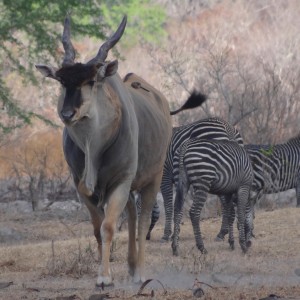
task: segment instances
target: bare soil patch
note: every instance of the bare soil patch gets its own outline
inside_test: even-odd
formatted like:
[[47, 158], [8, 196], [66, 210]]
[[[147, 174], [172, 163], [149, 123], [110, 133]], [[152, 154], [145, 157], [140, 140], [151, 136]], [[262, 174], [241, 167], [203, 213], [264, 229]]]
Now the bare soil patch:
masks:
[[255, 221], [255, 237], [252, 247], [245, 256], [239, 247], [236, 230], [236, 250], [230, 251], [227, 241], [215, 243], [214, 239], [220, 227], [221, 218], [212, 218], [200, 222], [208, 255], [203, 255], [196, 249], [190, 220], [185, 219], [181, 228], [179, 257], [172, 257], [171, 244], [159, 242], [163, 232], [163, 219], [160, 220], [152, 235], [152, 240], [147, 243], [146, 253], [147, 275], [154, 280], [141, 292], [149, 296], [137, 296], [140, 286], [132, 284], [128, 275], [126, 262], [127, 250], [127, 230], [117, 233], [115, 243], [115, 260], [111, 263], [116, 285], [103, 291], [95, 287], [98, 265], [96, 247], [96, 242], [92, 234], [92, 227], [87, 218], [86, 211], [79, 210], [69, 214], [56, 216], [53, 212], [45, 212], [18, 214], [0, 212], [0, 228], [8, 228], [19, 233], [19, 239], [9, 242], [1, 242], [0, 247], [0, 283], [13, 282], [8, 286], [0, 289], [0, 299], [64, 299], [58, 297], [69, 297], [67, 299], [89, 299], [93, 295], [108, 293], [105, 299], [136, 299], [196, 299], [192, 292], [200, 286], [204, 292], [202, 299], [259, 299], [272, 294], [289, 299], [300, 299], [300, 209], [292, 207], [268, 211], [257, 211]]

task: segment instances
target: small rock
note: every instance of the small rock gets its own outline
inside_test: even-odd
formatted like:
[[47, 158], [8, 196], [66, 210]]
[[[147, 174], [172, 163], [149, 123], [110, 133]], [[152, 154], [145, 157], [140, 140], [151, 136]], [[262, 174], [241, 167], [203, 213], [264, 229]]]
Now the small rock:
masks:
[[93, 294], [95, 295], [91, 295], [89, 298], [89, 300], [104, 300], [108, 299], [107, 294]]
[[13, 284], [13, 282], [0, 282], [0, 289], [6, 288], [7, 287]]
[[24, 235], [20, 232], [15, 230], [15, 229], [7, 227], [2, 227], [0, 230], [0, 243], [10, 243], [10, 244], [14, 242], [22, 240], [24, 237]]
[[259, 300], [274, 300], [282, 298], [281, 297], [274, 294], [270, 294], [269, 296], [264, 298], [260, 298]]
[[193, 296], [199, 298], [203, 296], [204, 296], [204, 292], [202, 288], [197, 288], [193, 290]]

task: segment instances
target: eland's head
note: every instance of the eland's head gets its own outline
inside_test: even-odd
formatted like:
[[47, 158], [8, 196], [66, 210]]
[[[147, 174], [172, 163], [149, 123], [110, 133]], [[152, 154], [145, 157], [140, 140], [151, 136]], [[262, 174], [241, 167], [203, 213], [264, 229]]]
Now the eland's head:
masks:
[[62, 86], [62, 93], [57, 106], [59, 116], [66, 125], [73, 125], [84, 118], [89, 117], [90, 109], [90, 104], [96, 99], [96, 95], [106, 78], [115, 74], [118, 68], [118, 61], [106, 62], [105, 59], [107, 58], [108, 52], [120, 39], [125, 29], [127, 19], [125, 15], [117, 30], [100, 48], [96, 56], [85, 64], [81, 63], [75, 63], [75, 51], [70, 38], [70, 18], [67, 16], [64, 23], [64, 27], [62, 39], [63, 46], [65, 51], [65, 55], [61, 67], [57, 69], [47, 65], [36, 65], [36, 68], [45, 76], [56, 80], [60, 82]]

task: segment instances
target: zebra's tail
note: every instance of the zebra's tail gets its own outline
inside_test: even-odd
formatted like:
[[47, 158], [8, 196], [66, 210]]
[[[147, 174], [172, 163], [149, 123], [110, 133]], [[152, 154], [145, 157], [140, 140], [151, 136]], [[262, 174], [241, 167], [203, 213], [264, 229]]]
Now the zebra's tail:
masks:
[[176, 189], [175, 206], [176, 210], [180, 211], [181, 213], [184, 203], [185, 195], [187, 192], [189, 183], [188, 182], [187, 176], [186, 169], [184, 165], [184, 158], [186, 151], [188, 143], [188, 141], [187, 141], [180, 147], [179, 152], [179, 160], [178, 179]]

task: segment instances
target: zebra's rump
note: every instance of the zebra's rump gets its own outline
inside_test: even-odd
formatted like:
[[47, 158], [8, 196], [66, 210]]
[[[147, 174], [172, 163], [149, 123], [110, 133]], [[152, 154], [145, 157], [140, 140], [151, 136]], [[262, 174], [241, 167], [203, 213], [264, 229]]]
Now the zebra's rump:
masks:
[[166, 159], [165, 168], [172, 171], [173, 167], [173, 158], [176, 152], [181, 145], [187, 140], [195, 138], [199, 138], [205, 140], [231, 140], [236, 142], [241, 145], [243, 145], [243, 141], [241, 136], [239, 132], [232, 126], [226, 121], [216, 117], [212, 117], [206, 119], [200, 120], [193, 123], [178, 127], [173, 128], [173, 133], [170, 144], [168, 150]]
[[174, 166], [173, 175], [176, 182], [179, 176], [179, 164], [181, 159], [188, 179], [188, 183], [193, 186], [194, 189], [209, 189], [210, 193], [215, 194], [227, 194], [236, 192], [239, 187], [252, 181], [252, 168], [250, 160], [246, 151], [236, 143], [231, 141], [209, 141], [198, 139], [193, 139], [188, 141], [182, 146], [181, 151], [177, 151], [174, 160]]
[[274, 193], [287, 190], [295, 187], [300, 173], [300, 144], [292, 143], [285, 143], [287, 144], [273, 145], [246, 145], [245, 147], [252, 161], [254, 174], [253, 189], [257, 191], [262, 190], [265, 194]]

